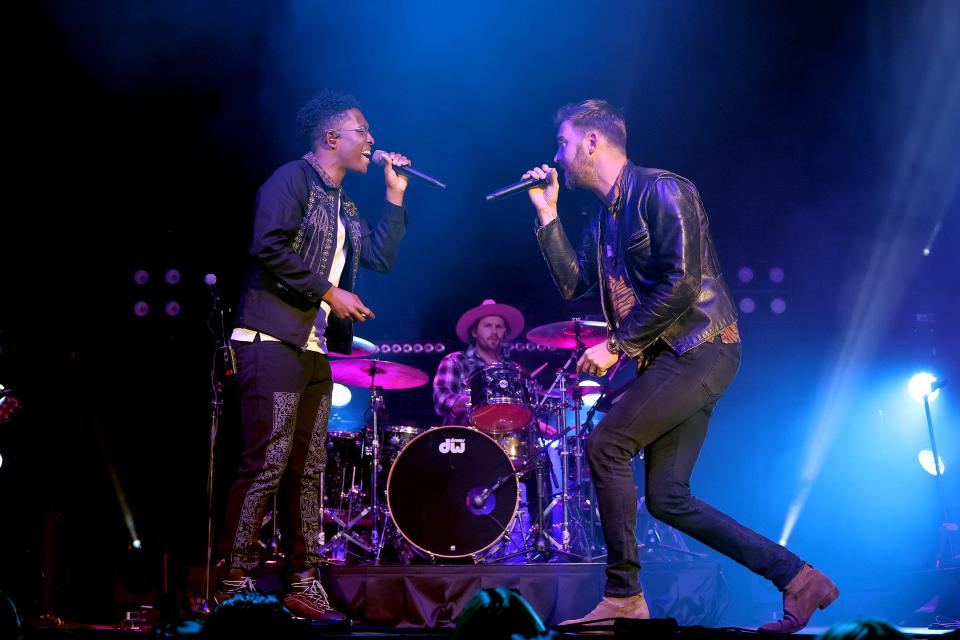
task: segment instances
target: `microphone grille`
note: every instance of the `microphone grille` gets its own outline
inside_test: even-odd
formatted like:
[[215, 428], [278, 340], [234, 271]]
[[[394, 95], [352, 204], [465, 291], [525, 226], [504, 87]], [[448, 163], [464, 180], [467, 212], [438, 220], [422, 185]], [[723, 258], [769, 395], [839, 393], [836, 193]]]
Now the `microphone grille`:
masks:
[[378, 165], [383, 165], [384, 161], [383, 159], [384, 153], [383, 151], [378, 149], [378, 150], [373, 151], [371, 158], [372, 162]]

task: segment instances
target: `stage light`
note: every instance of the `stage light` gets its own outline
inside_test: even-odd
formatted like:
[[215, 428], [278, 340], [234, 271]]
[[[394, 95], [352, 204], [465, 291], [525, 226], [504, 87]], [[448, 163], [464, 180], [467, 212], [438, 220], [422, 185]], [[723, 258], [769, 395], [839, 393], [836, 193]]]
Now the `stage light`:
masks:
[[931, 392], [932, 385], [938, 379], [929, 372], [921, 372], [914, 375], [910, 380], [908, 384], [908, 392], [911, 397], [918, 402], [922, 402], [924, 395], [928, 395], [928, 401], [932, 403], [939, 395], [939, 388]]
[[180, 272], [176, 269], [169, 269], [165, 274], [165, 280], [167, 284], [174, 285], [178, 284], [180, 282], [181, 276]]
[[135, 549], [141, 549], [142, 545], [141, 540], [137, 539], [132, 540], [132, 547]]
[[584, 408], [591, 408], [595, 405], [601, 394], [600, 389], [601, 385], [598, 382], [590, 380], [585, 380], [580, 383], [581, 396]]
[[171, 317], [175, 317], [180, 314], [181, 308], [177, 301], [169, 301], [165, 306], [165, 312], [167, 316]]
[[744, 283], [748, 283], [752, 281], [754, 277], [754, 272], [750, 267], [744, 266], [738, 270], [737, 275], [739, 280]]
[[445, 351], [445, 345], [442, 343], [437, 343], [435, 346], [435, 350], [437, 353], [441, 353]]
[[144, 301], [139, 301], [134, 304], [133, 310], [134, 314], [138, 317], [145, 317], [149, 312], [149, 305]]
[[784, 314], [786, 307], [786, 302], [781, 298], [774, 298], [770, 304], [771, 311], [776, 314]]
[[774, 267], [770, 269], [768, 276], [771, 282], [779, 284], [783, 282], [785, 278], [785, 273], [783, 269], [779, 267]]
[[931, 252], [930, 248], [924, 248], [922, 252], [922, 255], [926, 257], [927, 256], [929, 256]]
[[1, 453], [0, 455], [0, 468], [2, 468], [3, 462], [3, 457]]
[[146, 284], [149, 280], [149, 274], [146, 270], [140, 269], [135, 272], [133, 277], [135, 284], [140, 285]]
[[424, 351], [427, 353], [432, 353], [434, 350], [434, 346], [432, 343], [428, 343], [424, 345]]
[[746, 297], [741, 299], [738, 306], [743, 313], [748, 314], [753, 313], [756, 307], [755, 301], [752, 298]]
[[348, 387], [339, 383], [333, 383], [332, 398], [331, 402], [333, 407], [342, 407], [347, 405], [352, 399], [352, 394]]
[[413, 347], [410, 343], [405, 343], [402, 348], [404, 354], [405, 353], [409, 353], [413, 352]]
[[422, 353], [424, 350], [424, 345], [420, 343], [417, 343], [413, 345], [413, 349], [414, 353]]
[[[922, 449], [918, 455], [918, 460], [923, 469], [928, 473], [935, 476], [937, 475], [937, 469], [934, 467], [933, 454], [931, 449]], [[941, 475], [945, 473], [945, 464], [942, 456], [938, 456], [938, 461], [939, 471]]]

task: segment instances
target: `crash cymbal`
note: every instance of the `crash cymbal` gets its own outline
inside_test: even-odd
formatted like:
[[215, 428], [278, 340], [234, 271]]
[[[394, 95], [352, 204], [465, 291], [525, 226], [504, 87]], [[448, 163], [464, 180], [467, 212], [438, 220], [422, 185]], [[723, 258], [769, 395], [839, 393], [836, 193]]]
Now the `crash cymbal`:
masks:
[[529, 341], [539, 345], [563, 349], [572, 349], [577, 347], [576, 337], [579, 331], [579, 339], [587, 348], [607, 340], [607, 324], [599, 321], [587, 321], [576, 319], [575, 320], [559, 322], [538, 326], [528, 332], [526, 337]]
[[352, 343], [352, 353], [349, 355], [333, 352], [329, 352], [329, 357], [348, 358], [361, 358], [378, 353], [379, 347], [370, 341], [354, 336]]
[[369, 388], [375, 386], [389, 390], [406, 389], [417, 387], [427, 383], [431, 379], [426, 373], [416, 368], [398, 363], [379, 360], [365, 359], [349, 359], [330, 362], [334, 381], [350, 386]]

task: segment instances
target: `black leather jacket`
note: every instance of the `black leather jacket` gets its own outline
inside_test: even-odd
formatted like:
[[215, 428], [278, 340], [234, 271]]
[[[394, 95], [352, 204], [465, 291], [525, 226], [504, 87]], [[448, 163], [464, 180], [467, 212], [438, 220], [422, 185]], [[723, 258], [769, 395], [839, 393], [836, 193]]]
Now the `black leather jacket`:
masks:
[[[638, 167], [628, 162], [621, 177], [615, 238], [604, 238], [604, 247], [600, 246], [600, 224], [607, 212], [605, 207], [598, 204], [596, 218], [588, 224], [580, 250], [575, 252], [558, 219], [537, 229], [537, 238], [550, 271], [564, 299], [572, 299], [586, 294], [599, 282], [603, 310], [612, 336], [620, 348], [630, 357], [636, 357], [660, 338], [679, 355], [713, 338], [738, 318], [729, 290], [722, 278], [703, 205], [696, 187], [683, 177], [663, 170]], [[637, 297], [637, 302], [618, 325], [610, 304], [601, 259], [600, 250], [617, 252], [621, 264], [625, 264], [628, 283]]]

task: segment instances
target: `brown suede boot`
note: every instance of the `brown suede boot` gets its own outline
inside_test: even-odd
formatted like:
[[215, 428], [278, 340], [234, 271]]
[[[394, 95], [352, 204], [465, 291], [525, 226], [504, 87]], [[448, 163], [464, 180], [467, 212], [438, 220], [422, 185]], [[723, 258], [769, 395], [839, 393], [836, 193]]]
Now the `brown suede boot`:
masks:
[[597, 606], [582, 618], [568, 620], [558, 624], [562, 625], [571, 625], [607, 619], [621, 618], [638, 619], [650, 619], [649, 610], [643, 592], [637, 595], [622, 598], [605, 596]]
[[826, 608], [839, 597], [839, 590], [830, 578], [807, 563], [783, 590], [783, 605], [784, 615], [781, 620], [765, 624], [757, 629], [762, 632], [785, 634], [793, 633], [805, 627], [816, 610]]

